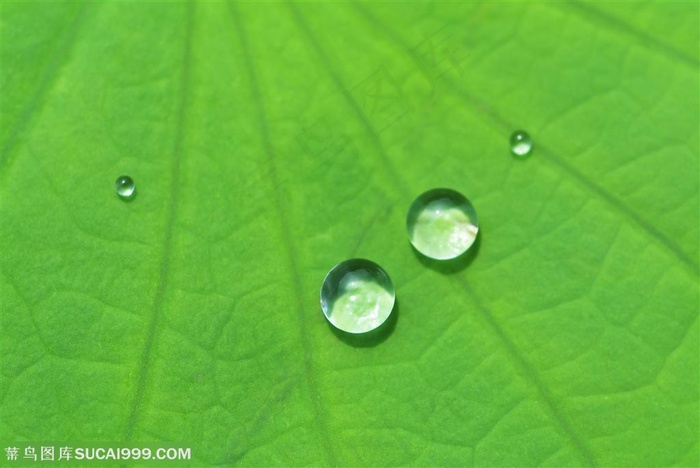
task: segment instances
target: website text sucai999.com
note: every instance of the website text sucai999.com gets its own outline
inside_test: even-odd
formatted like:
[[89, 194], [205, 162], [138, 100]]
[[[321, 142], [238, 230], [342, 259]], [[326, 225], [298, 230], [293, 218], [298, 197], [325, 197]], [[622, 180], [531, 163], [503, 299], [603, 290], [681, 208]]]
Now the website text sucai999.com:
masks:
[[158, 448], [154, 450], [147, 448], [85, 448], [77, 447], [74, 451], [74, 458], [77, 460], [85, 459], [86, 460], [127, 460], [131, 459], [138, 460], [138, 459], [145, 460], [153, 459], [158, 460], [189, 460], [191, 456], [191, 452], [190, 448]]
[[29, 462], [44, 461], [106, 461], [149, 460], [160, 461], [191, 460], [191, 449], [179, 447], [160, 448], [138, 447], [83, 447], [25, 446], [22, 451], [19, 447], [5, 447], [7, 461]]

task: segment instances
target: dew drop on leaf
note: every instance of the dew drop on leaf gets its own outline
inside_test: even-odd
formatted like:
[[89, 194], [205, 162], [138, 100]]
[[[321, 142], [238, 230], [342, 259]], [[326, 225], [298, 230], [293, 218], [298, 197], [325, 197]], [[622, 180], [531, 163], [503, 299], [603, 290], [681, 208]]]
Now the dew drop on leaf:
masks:
[[440, 260], [446, 260], [455, 258], [467, 251], [473, 244], [478, 233], [478, 221], [475, 209], [469, 200], [461, 194], [451, 189], [434, 189], [421, 194], [410, 206], [407, 217], [407, 229], [410, 242], [415, 247], [417, 251], [429, 258]]
[[510, 138], [510, 143], [511, 151], [515, 156], [520, 157], [525, 157], [529, 155], [532, 151], [533, 145], [532, 139], [528, 133], [520, 130], [513, 133]]
[[384, 323], [391, 314], [395, 300], [395, 292], [393, 284], [386, 272], [378, 265], [371, 261], [363, 259], [351, 259], [339, 263], [329, 271], [323, 282], [320, 293], [321, 305], [324, 315], [331, 324], [337, 328], [348, 333], [359, 334], [368, 332], [376, 329]]
[[132, 178], [128, 176], [121, 176], [116, 179], [115, 183], [115, 187], [117, 195], [123, 200], [132, 200], [135, 196], [136, 191], [135, 188], [135, 184]]

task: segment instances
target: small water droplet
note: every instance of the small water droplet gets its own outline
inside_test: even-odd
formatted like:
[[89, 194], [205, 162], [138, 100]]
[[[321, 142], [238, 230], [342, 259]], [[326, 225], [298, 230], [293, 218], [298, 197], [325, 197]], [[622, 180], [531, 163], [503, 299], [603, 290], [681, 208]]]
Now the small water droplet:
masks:
[[338, 264], [329, 271], [323, 282], [320, 294], [322, 310], [328, 321], [337, 328], [348, 333], [359, 334], [374, 330], [383, 324], [391, 314], [395, 300], [395, 292], [392, 281], [384, 270], [376, 263], [363, 259], [350, 259]]
[[135, 197], [136, 192], [135, 185], [134, 181], [128, 176], [121, 176], [116, 179], [115, 183], [115, 187], [117, 194], [121, 199], [126, 201], [131, 200]]
[[529, 134], [523, 131], [517, 131], [512, 134], [510, 138], [510, 142], [511, 150], [514, 155], [518, 157], [525, 157], [531, 153], [533, 147], [533, 143], [531, 138]]
[[407, 217], [407, 229], [410, 242], [420, 253], [430, 258], [440, 260], [446, 260], [455, 258], [467, 251], [473, 244], [478, 233], [478, 223], [476, 211], [470, 201], [460, 193], [450, 189], [433, 189], [422, 194], [410, 206]]

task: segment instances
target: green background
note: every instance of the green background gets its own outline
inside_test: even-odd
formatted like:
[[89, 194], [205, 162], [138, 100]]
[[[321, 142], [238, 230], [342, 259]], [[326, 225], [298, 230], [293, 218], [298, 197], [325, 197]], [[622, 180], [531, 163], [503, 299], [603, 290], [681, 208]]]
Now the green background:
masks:
[[[176, 445], [193, 448], [190, 464], [399, 466], [698, 466], [699, 82], [697, 2], [589, 3], [438, 2], [320, 3], [10, 2], [2, 2], [2, 116], [1, 149], [2, 368], [0, 433], [4, 446], [49, 443], [64, 445], [101, 441], [115, 446]], [[317, 298], [323, 276], [335, 264], [350, 257], [367, 257], [382, 265], [394, 281], [400, 306], [393, 332], [379, 343], [353, 343], [330, 331]], [[444, 186], [463, 192], [475, 205], [482, 224], [477, 252], [456, 268], [426, 262], [412, 251], [404, 229], [407, 206], [424, 190]], [[520, 127], [534, 136], [535, 152], [523, 161], [509, 155], [508, 136]], [[117, 199], [113, 183], [123, 173], [135, 178], [138, 195], [130, 204]]]

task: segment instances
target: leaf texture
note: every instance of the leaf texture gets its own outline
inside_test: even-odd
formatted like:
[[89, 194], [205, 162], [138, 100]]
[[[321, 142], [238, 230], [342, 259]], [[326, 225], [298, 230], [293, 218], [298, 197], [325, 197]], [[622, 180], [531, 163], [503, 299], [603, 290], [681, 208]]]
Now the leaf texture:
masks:
[[[2, 7], [1, 241], [2, 327], [1, 439], [7, 444], [108, 441], [115, 446], [176, 443], [192, 449], [191, 465], [492, 466], [699, 466], [698, 437], [699, 188], [698, 4], [691, 2], [602, 3], [428, 2], [166, 2], [3, 2]], [[337, 263], [355, 256], [381, 263], [394, 281], [399, 302], [395, 330], [376, 346], [355, 346], [332, 333], [319, 309], [318, 292], [325, 273]], [[478, 211], [482, 230], [472, 258], [464, 268], [447, 269], [419, 257], [408, 245], [404, 226], [407, 207], [419, 193], [436, 186], [452, 187], [468, 196]], [[508, 135], [521, 128], [534, 137], [535, 153], [522, 161], [509, 156]], [[124, 173], [137, 181], [137, 199], [125, 204], [114, 195], [113, 180]]]

